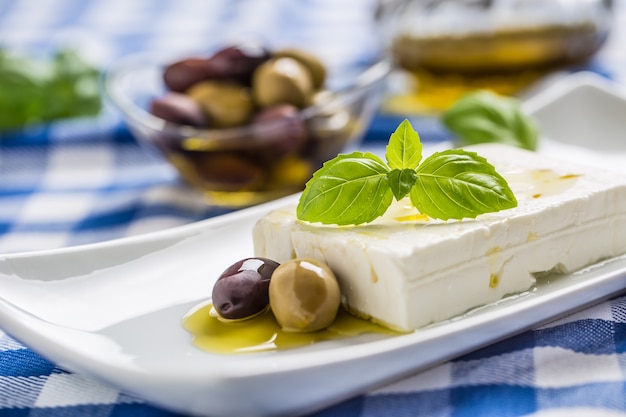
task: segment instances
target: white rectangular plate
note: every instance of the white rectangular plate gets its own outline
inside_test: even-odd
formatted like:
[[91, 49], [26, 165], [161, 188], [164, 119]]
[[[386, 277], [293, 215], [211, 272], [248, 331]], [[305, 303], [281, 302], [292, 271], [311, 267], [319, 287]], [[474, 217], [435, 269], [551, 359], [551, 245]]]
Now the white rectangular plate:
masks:
[[294, 201], [298, 197], [292, 197], [186, 226], [132, 238], [58, 250], [0, 256], [0, 327], [43, 356], [69, 370], [93, 377], [171, 410], [211, 416], [297, 414], [316, 410], [517, 333], [567, 313], [615, 295], [626, 289], [626, 256], [612, 259], [574, 274], [542, 278], [533, 290], [475, 310], [460, 317], [401, 336], [380, 339], [360, 338], [321, 343], [305, 348], [284, 351], [225, 356], [208, 353], [193, 347], [190, 334], [181, 327], [183, 316], [194, 306], [208, 299], [214, 280], [231, 263], [253, 254], [251, 232], [253, 224], [270, 210]]

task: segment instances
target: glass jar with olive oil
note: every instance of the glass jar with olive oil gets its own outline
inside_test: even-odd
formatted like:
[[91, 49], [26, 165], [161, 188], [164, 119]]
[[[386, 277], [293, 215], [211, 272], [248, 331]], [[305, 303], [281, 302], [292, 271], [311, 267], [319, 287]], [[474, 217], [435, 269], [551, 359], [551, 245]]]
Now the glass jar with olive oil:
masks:
[[404, 86], [402, 91], [392, 92], [385, 104], [385, 110], [392, 113], [426, 114], [442, 112], [468, 90], [487, 89], [506, 95], [514, 95], [550, 72], [584, 63], [602, 46], [610, 31], [612, 16], [612, 2], [608, 0], [406, 0], [398, 20], [391, 46], [391, 50], [399, 67], [404, 71]]

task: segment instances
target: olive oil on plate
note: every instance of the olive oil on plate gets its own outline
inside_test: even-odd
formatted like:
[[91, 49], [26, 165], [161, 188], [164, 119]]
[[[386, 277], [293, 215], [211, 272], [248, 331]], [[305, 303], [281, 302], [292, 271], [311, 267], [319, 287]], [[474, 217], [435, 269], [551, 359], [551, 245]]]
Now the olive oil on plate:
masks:
[[334, 323], [326, 329], [315, 332], [290, 332], [282, 330], [271, 312], [267, 312], [247, 320], [223, 322], [210, 313], [212, 305], [208, 303], [191, 310], [184, 318], [183, 323], [184, 328], [193, 335], [193, 344], [201, 349], [212, 353], [233, 354], [283, 350], [306, 346], [323, 341], [343, 339], [370, 333], [393, 336], [401, 335], [401, 333], [380, 326], [347, 313], [344, 309], [340, 308]]

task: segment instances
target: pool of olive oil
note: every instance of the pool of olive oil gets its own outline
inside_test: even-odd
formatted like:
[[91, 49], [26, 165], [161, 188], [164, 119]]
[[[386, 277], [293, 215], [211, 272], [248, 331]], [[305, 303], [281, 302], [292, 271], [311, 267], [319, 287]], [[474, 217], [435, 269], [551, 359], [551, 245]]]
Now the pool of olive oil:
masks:
[[200, 349], [213, 353], [226, 354], [235, 354], [283, 350], [306, 346], [322, 341], [343, 339], [357, 336], [368, 333], [394, 336], [403, 334], [389, 329], [352, 315], [340, 308], [334, 323], [326, 329], [315, 332], [289, 332], [283, 331], [270, 311], [246, 320], [224, 322], [211, 314], [212, 305], [207, 303], [192, 310], [183, 318], [183, 327], [193, 335], [193, 344]]

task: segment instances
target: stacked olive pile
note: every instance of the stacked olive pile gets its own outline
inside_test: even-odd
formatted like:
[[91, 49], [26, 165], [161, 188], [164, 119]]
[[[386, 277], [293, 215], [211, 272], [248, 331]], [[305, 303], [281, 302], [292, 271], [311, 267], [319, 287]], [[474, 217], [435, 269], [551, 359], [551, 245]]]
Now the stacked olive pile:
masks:
[[[335, 156], [354, 135], [355, 124], [349, 112], [331, 104], [333, 94], [325, 89], [326, 69], [316, 57], [302, 50], [290, 49], [271, 51], [256, 45], [238, 45], [225, 48], [208, 57], [190, 57], [173, 63], [164, 68], [163, 79], [168, 91], [151, 102], [150, 113], [172, 123], [200, 128], [197, 135], [181, 140], [164, 136], [159, 143], [189, 181], [205, 189], [227, 191], [261, 191], [282, 190], [282, 194], [299, 190], [310, 176], [324, 161]], [[315, 105], [322, 109], [304, 117], [302, 110]]]
[[334, 273], [326, 264], [312, 259], [294, 259], [281, 264], [266, 258], [246, 258], [235, 263], [226, 269], [217, 280], [212, 292], [213, 307], [221, 320], [244, 320], [267, 312], [268, 306], [283, 329], [287, 331], [308, 332], [324, 329], [334, 322], [340, 303], [340, 289]]

